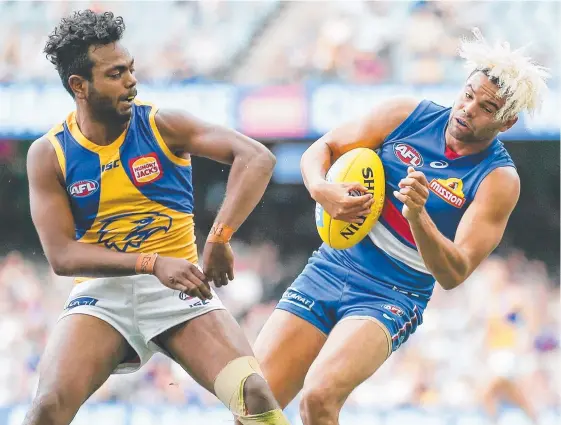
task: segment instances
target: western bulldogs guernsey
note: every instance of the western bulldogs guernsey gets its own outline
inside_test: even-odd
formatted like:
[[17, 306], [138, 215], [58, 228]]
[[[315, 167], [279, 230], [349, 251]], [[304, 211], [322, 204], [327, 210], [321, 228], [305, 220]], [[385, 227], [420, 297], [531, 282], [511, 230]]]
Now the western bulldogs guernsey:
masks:
[[68, 197], [75, 223], [75, 239], [81, 242], [95, 244], [120, 252], [143, 252], [183, 258], [197, 263], [193, 216], [193, 197], [190, 160], [178, 157], [171, 152], [163, 140], [155, 124], [156, 107], [135, 101], [129, 126], [117, 140], [106, 146], [97, 145], [86, 139], [76, 124], [75, 113], [71, 113], [63, 123], [53, 128], [47, 135], [54, 148], [65, 179]]
[[427, 211], [441, 233], [453, 241], [460, 220], [472, 201], [481, 182], [494, 168], [514, 165], [502, 143], [496, 138], [487, 149], [475, 155], [459, 156], [446, 148], [445, 132], [451, 109], [423, 100], [404, 122], [386, 138], [378, 152], [385, 169], [386, 185], [386, 197], [384, 209], [378, 222], [364, 240], [350, 249], [336, 250], [324, 244], [314, 253], [305, 269], [283, 296], [278, 306], [304, 318], [327, 334], [338, 321], [349, 316], [367, 316], [382, 323], [389, 332], [388, 337], [394, 350], [411, 334], [422, 321], [422, 313], [433, 291], [435, 280], [429, 273], [416, 247], [408, 222], [401, 214], [403, 204], [392, 195], [400, 180], [406, 176], [409, 165], [425, 174], [429, 183], [430, 193], [426, 206]]

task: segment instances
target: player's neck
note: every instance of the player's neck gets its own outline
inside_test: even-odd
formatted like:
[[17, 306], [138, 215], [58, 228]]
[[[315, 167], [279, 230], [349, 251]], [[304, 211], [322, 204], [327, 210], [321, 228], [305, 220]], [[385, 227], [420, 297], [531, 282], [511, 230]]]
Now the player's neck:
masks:
[[98, 119], [89, 111], [78, 108], [76, 112], [76, 122], [81, 133], [91, 142], [101, 146], [106, 146], [112, 144], [126, 129], [128, 125], [128, 121], [124, 123], [109, 123]]
[[447, 147], [455, 153], [460, 156], [464, 156], [476, 154], [485, 150], [490, 146], [494, 139], [482, 141], [465, 143], [455, 138], [446, 130], [445, 137], [445, 142]]

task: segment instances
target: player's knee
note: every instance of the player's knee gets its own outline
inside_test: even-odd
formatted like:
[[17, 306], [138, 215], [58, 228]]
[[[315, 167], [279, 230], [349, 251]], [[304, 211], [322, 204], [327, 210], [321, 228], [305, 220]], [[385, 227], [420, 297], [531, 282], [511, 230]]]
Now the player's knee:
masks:
[[254, 357], [248, 356], [244, 356], [236, 359], [230, 362], [217, 376], [214, 383], [214, 389], [217, 396], [235, 415], [254, 414], [258, 414], [273, 410], [277, 407], [273, 396], [265, 380], [261, 375], [261, 371], [257, 361]]
[[257, 414], [266, 412], [278, 408], [278, 406], [270, 389], [264, 378], [257, 374], [252, 374], [246, 380], [244, 386], [244, 401], [249, 414]]
[[[312, 418], [316, 419], [323, 418], [331, 418], [336, 419], [342, 403], [334, 392], [329, 387], [317, 386], [306, 388], [306, 385], [302, 392], [302, 397], [300, 403], [300, 411], [302, 418]], [[309, 421], [303, 423], [309, 423]]]
[[232, 361], [215, 377], [214, 388], [216, 396], [226, 405], [242, 425], [289, 425], [288, 421], [277, 404], [266, 382], [262, 376], [257, 359], [246, 355]]
[[29, 411], [24, 422], [25, 425], [33, 425], [37, 424], [46, 425], [65, 425], [71, 422], [78, 408], [71, 406], [67, 399], [59, 392], [52, 391], [46, 394], [38, 394], [33, 401]]

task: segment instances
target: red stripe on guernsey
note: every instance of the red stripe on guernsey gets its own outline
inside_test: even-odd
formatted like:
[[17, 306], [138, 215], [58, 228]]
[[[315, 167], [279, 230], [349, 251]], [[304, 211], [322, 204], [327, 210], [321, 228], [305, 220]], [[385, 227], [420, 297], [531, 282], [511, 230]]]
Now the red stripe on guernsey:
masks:
[[416, 245], [407, 220], [403, 217], [401, 213], [393, 203], [386, 198], [382, 213], [382, 217], [389, 226], [400, 236], [414, 246]]

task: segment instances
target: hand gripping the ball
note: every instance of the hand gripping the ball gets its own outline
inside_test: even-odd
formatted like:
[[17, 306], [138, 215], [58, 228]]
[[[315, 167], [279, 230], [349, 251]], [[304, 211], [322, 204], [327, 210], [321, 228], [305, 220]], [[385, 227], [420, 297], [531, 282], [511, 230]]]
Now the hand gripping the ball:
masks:
[[367, 192], [367, 189], [358, 183], [339, 183], [323, 182], [315, 188], [313, 195], [314, 199], [321, 205], [330, 216], [337, 220], [354, 223], [363, 223], [364, 217], [370, 213], [374, 200], [371, 194]]
[[407, 172], [408, 172], [407, 176], [399, 182], [400, 191], [393, 191], [394, 196], [403, 203], [402, 214], [408, 221], [413, 221], [419, 218], [419, 217], [424, 210], [429, 194], [429, 185], [426, 176], [421, 172], [416, 170], [412, 167], [408, 167]]

